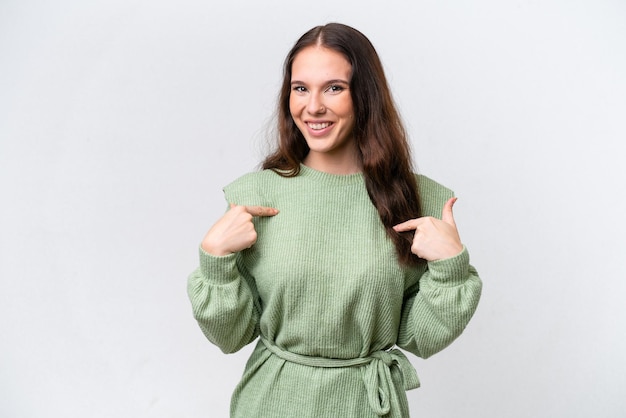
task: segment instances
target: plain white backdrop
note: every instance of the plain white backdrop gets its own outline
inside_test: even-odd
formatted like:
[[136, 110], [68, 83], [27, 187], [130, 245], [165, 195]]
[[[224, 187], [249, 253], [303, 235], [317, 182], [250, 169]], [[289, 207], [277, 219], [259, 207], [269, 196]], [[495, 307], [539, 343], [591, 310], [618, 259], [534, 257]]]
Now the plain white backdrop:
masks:
[[206, 230], [225, 210], [221, 187], [257, 166], [263, 156], [277, 96], [283, 58], [297, 38], [312, 26], [338, 20], [358, 28], [372, 40], [384, 63], [393, 92], [411, 136], [417, 170], [454, 189], [460, 198], [454, 209], [461, 234], [485, 283], [482, 303], [466, 331], [452, 346], [426, 361], [412, 357], [423, 387], [408, 393], [413, 417], [626, 417], [626, 359], [624, 150], [626, 135], [626, 4], [621, 0], [336, 1], [300, 2], [289, 1], [109, 0], [1, 0], [0, 7], [0, 416], [10, 418], [53, 417], [227, 417], [230, 395], [241, 374], [250, 349], [226, 356], [206, 341], [192, 317], [186, 294], [186, 277], [197, 265], [197, 247]]

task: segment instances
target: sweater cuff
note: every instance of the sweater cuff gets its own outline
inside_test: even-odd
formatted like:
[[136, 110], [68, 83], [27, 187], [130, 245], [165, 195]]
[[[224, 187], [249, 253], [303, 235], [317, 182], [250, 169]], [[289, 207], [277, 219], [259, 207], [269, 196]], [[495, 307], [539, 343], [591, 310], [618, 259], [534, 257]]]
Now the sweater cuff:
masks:
[[448, 258], [428, 262], [428, 266], [430, 273], [430, 277], [434, 282], [443, 287], [453, 287], [463, 284], [466, 280], [469, 274], [469, 254], [467, 249], [464, 245], [462, 250], [458, 255]]
[[236, 266], [236, 260], [237, 254], [234, 253], [223, 256], [215, 256], [204, 251], [200, 245], [199, 249], [200, 263], [200, 269], [203, 277], [215, 284], [226, 284], [236, 280], [239, 276], [238, 270]]

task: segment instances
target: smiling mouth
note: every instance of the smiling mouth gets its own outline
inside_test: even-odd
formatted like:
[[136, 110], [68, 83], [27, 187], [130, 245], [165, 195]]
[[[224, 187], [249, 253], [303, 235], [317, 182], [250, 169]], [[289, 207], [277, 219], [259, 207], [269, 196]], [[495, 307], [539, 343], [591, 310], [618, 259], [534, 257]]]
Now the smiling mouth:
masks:
[[313, 130], [320, 130], [324, 129], [328, 127], [333, 123], [329, 122], [325, 122], [323, 123], [307, 123], [308, 126]]

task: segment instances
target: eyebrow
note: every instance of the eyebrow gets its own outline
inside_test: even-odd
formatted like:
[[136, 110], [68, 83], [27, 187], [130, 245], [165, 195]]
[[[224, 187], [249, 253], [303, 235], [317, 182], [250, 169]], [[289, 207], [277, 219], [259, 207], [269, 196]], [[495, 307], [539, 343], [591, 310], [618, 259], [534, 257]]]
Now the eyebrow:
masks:
[[[344, 84], [349, 85], [349, 82], [345, 80], [341, 79], [334, 79], [326, 81], [322, 84]], [[290, 84], [292, 85], [303, 84], [301, 85], [306, 85], [306, 83], [298, 80], [292, 80]]]

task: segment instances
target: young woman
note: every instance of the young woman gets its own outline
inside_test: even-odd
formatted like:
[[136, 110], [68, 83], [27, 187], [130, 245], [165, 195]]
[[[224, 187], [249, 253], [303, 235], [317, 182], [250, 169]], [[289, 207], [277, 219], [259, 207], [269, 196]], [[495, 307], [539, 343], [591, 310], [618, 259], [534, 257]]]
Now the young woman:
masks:
[[265, 159], [262, 171], [245, 175], [223, 189], [230, 208], [207, 233], [200, 247], [200, 267], [189, 276], [188, 291], [194, 314], [207, 339], [229, 354], [260, 337], [231, 400], [231, 417], [355, 417], [409, 417], [406, 390], [420, 386], [415, 370], [398, 347], [425, 358], [443, 349], [462, 333], [477, 307], [482, 284], [458, 235], [451, 208], [456, 200], [451, 191], [424, 176], [412, 174], [408, 140], [395, 108], [378, 55], [369, 40], [357, 30], [339, 23], [312, 28], [299, 39], [287, 56], [279, 102], [277, 150]]

